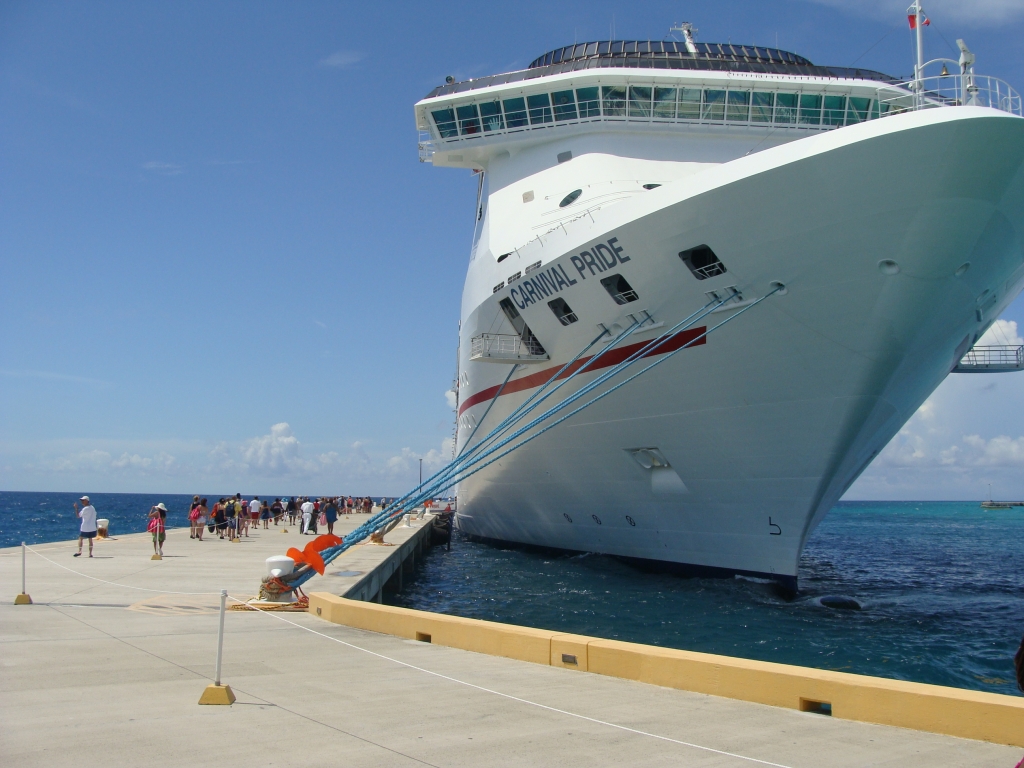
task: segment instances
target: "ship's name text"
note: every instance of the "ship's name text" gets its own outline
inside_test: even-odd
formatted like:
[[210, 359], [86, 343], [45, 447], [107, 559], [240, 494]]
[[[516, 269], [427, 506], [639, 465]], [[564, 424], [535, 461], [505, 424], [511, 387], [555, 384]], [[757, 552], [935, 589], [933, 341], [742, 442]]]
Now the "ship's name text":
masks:
[[[579, 282], [570, 277], [563, 266], [557, 265], [524, 280], [510, 290], [511, 298], [520, 309], [524, 309], [528, 306], [571, 286]], [[623, 248], [617, 245], [617, 238], [611, 238], [605, 243], [600, 243], [569, 258], [582, 279], [586, 279], [588, 270], [591, 276], [612, 268], [617, 264], [630, 261]]]

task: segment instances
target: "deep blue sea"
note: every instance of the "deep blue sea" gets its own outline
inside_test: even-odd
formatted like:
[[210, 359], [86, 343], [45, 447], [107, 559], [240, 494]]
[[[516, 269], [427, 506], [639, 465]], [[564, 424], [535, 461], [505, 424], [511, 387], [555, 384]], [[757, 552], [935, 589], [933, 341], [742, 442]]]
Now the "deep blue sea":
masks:
[[[787, 600], [770, 585], [735, 579], [689, 579], [643, 572], [609, 557], [594, 555], [552, 556], [455, 539], [450, 553], [438, 546], [419, 562], [415, 580], [389, 602], [414, 608], [678, 648], [1012, 694], [1016, 693], [1011, 660], [1024, 632], [1024, 508], [982, 510], [976, 502], [842, 502], [831, 512], [812, 536], [801, 560], [799, 596]], [[71, 539], [78, 535], [72, 506], [76, 493], [0, 493], [0, 546]], [[100, 518], [110, 518], [112, 534], [144, 531], [149, 508], [160, 500], [169, 508], [168, 525], [185, 525], [190, 495], [90, 494]], [[863, 605], [860, 611], [824, 608], [818, 600], [825, 595], [848, 595]]]

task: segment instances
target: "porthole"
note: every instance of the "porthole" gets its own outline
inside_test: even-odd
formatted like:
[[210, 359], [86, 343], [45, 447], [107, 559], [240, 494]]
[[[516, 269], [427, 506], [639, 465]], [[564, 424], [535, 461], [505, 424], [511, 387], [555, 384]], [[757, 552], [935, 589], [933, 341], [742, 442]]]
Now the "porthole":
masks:
[[661, 186], [661, 184], [657, 183], [649, 183], [643, 185], [643, 189], [647, 190], [651, 190], [657, 188]]
[[631, 516], [627, 515], [625, 519], [626, 519], [630, 526], [634, 527], [636, 526], [636, 522], [635, 521]]
[[602, 521], [601, 520], [596, 514], [592, 514], [593, 519], [598, 525], [602, 525]]
[[575, 202], [582, 194], [582, 189], [576, 189], [564, 197], [559, 204], [560, 209], [568, 206]]
[[573, 521], [571, 517], [568, 513], [563, 513], [563, 515], [567, 521], [571, 524]]
[[511, 254], [511, 252], [500, 255], [497, 259], [498, 264], [508, 258]]

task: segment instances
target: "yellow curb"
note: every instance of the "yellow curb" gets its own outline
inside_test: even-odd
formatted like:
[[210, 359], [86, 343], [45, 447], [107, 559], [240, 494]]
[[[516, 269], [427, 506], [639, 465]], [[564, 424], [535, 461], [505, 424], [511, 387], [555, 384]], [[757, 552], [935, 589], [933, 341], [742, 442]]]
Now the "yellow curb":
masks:
[[198, 703], [201, 705], [230, 705], [237, 699], [229, 685], [218, 685], [210, 684], [205, 689]]
[[16, 596], [14, 603], [16, 605], [28, 605], [32, 604], [32, 599], [28, 594], [22, 593]]

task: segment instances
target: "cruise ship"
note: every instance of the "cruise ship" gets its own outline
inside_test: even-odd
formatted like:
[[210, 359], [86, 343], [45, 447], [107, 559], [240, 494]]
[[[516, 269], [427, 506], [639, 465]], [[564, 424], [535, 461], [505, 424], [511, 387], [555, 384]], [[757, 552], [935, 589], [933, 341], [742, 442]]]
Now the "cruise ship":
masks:
[[1024, 273], [1024, 128], [1019, 95], [1004, 82], [974, 72], [974, 56], [962, 41], [960, 59], [924, 62], [920, 43], [925, 17], [919, 8], [909, 16], [919, 40], [914, 76], [909, 81], [864, 69], [821, 66], [788, 51], [756, 46], [697, 42], [689, 24], [674, 28], [674, 41], [589, 41], [550, 51], [519, 71], [441, 85], [415, 105], [421, 162], [473, 171], [477, 188], [469, 261], [462, 302], [458, 360], [456, 453], [461, 455], [559, 376], [559, 391], [543, 408], [588, 386], [632, 355], [632, 367], [593, 390], [599, 395], [653, 361], [660, 364], [519, 448], [461, 478], [455, 525], [471, 537], [561, 550], [602, 553], [687, 574], [768, 578], [796, 591], [800, 552], [822, 518], [946, 376], [966, 360], [980, 336], [1021, 290]]

